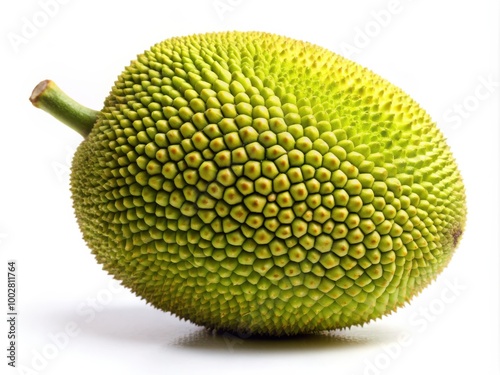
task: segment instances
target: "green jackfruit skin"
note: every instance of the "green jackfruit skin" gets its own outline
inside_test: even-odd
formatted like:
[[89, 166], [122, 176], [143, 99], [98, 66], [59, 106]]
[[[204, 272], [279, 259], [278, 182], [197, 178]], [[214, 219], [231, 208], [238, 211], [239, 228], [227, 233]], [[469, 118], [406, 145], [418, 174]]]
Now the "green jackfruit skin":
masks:
[[363, 67], [315, 45], [265, 33], [247, 32], [226, 32], [168, 39], [138, 56], [118, 78], [89, 137], [79, 147], [74, 158], [71, 179], [75, 212], [85, 240], [104, 269], [155, 307], [204, 326], [225, 331], [280, 336], [360, 325], [396, 310], [427, 286], [447, 266], [464, 229], [466, 212], [464, 186], [457, 167], [444, 138], [427, 113], [404, 92]]

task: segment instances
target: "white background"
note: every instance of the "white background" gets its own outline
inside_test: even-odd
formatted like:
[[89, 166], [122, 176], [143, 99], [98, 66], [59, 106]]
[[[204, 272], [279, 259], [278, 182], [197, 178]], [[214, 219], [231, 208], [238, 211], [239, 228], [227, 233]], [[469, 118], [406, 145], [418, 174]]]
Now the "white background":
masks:
[[[61, 0], [45, 10], [41, 4], [50, 0], [3, 1], [0, 10], [1, 85], [0, 184], [0, 284], [5, 284], [8, 258], [18, 263], [18, 370], [7, 367], [7, 323], [2, 323], [0, 331], [0, 372], [11, 374], [206, 374], [406, 374], [497, 374], [499, 369], [499, 260], [498, 173], [499, 169], [498, 64], [498, 1], [369, 0], [357, 1], [271, 1], [267, 0], [131, 1]], [[280, 340], [261, 340], [212, 335], [205, 330], [152, 308], [124, 289], [117, 289], [86, 248], [74, 219], [69, 192], [69, 163], [81, 136], [35, 108], [27, 101], [32, 89], [41, 79], [52, 78], [72, 97], [98, 110], [115, 79], [131, 59], [154, 43], [170, 37], [202, 32], [237, 29], [268, 31], [310, 41], [352, 58], [404, 89], [432, 115], [447, 137], [463, 174], [468, 196], [468, 222], [466, 232], [453, 260], [437, 281], [399, 312], [367, 325], [333, 333]], [[0, 285], [1, 322], [6, 321], [6, 285]]]

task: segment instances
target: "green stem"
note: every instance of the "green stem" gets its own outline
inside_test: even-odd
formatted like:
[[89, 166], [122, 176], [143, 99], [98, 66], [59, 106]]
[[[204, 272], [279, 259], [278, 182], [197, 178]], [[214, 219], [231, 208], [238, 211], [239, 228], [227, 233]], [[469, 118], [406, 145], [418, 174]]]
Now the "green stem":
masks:
[[33, 91], [30, 100], [34, 106], [43, 110], [50, 114], [86, 138], [90, 132], [97, 119], [99, 112], [83, 106], [75, 101], [67, 95], [52, 81], [48, 80], [44, 80], [37, 85]]

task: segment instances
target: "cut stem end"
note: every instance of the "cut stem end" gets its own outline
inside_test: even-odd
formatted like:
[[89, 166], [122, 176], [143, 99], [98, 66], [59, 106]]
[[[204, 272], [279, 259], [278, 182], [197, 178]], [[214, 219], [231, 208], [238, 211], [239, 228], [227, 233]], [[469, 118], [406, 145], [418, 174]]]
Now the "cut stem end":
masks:
[[36, 107], [41, 109], [50, 114], [86, 138], [89, 134], [98, 117], [99, 112], [88, 108], [78, 103], [67, 95], [51, 80], [44, 80], [35, 87], [30, 98], [31, 103]]

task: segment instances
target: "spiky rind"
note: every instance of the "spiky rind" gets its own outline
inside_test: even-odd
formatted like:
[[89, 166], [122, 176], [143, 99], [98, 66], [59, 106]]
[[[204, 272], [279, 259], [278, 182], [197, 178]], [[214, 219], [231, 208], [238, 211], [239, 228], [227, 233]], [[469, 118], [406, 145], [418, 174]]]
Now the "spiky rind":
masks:
[[86, 242], [105, 269], [154, 306], [210, 328], [267, 335], [286, 335], [346, 327], [381, 317], [407, 302], [433, 280], [448, 263], [464, 229], [466, 209], [464, 188], [458, 169], [442, 135], [426, 113], [401, 90], [357, 64], [317, 46], [271, 34], [228, 32], [169, 39], [156, 45], [133, 61], [117, 80], [88, 139], [81, 144], [75, 156], [71, 179], [75, 211]]

